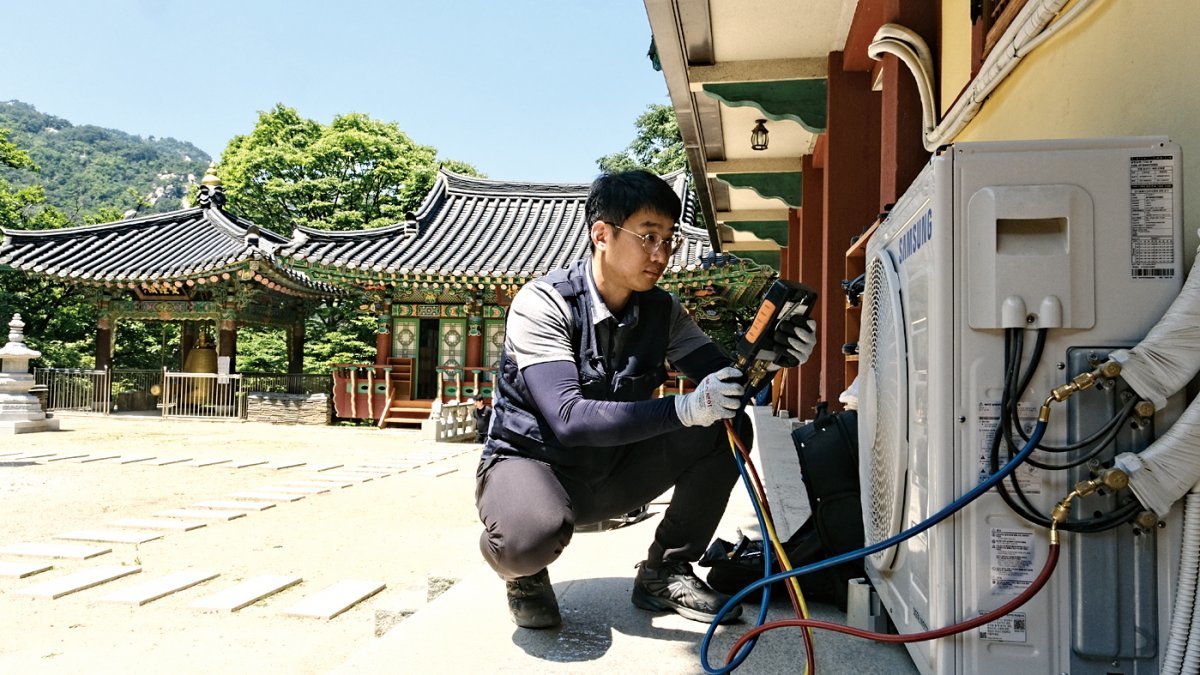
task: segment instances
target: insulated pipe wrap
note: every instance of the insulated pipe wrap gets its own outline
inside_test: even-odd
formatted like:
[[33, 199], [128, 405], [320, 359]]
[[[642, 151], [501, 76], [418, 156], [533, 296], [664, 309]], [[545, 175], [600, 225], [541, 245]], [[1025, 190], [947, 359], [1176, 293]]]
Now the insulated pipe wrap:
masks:
[[1138, 454], [1122, 452], [1115, 460], [1115, 466], [1128, 474], [1130, 488], [1141, 504], [1161, 517], [1167, 514], [1172, 505], [1200, 481], [1200, 397], [1196, 397], [1176, 422], [1160, 437], [1145, 450]]
[[1153, 403], [1157, 409], [1163, 409], [1168, 398], [1183, 388], [1200, 370], [1200, 258], [1197, 258], [1180, 293], [1170, 306], [1162, 318], [1139, 344], [1132, 348], [1113, 352], [1110, 358], [1122, 365], [1121, 376], [1139, 396]]

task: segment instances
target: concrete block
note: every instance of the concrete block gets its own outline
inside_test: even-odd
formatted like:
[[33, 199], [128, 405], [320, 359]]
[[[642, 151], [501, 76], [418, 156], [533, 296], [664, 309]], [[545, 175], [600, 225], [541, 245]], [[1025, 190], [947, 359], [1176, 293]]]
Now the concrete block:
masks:
[[205, 527], [207, 523], [196, 521], [192, 521], [164, 518], [133, 518], [114, 521], [111, 525], [125, 527], [182, 531], [188, 531]]
[[133, 456], [126, 458], [122, 458], [118, 460], [118, 463], [123, 464], [130, 464], [134, 463], [143, 462], [150, 460], [156, 459], [156, 456], [140, 455], [142, 456]]
[[125, 566], [116, 565], [94, 567], [52, 580], [15, 592], [16, 595], [21, 595], [54, 599], [73, 593], [100, 585], [122, 577], [140, 572], [140, 566]]
[[143, 583], [133, 587], [122, 590], [101, 598], [102, 601], [130, 604], [140, 606], [174, 593], [194, 586], [217, 577], [217, 573], [189, 570], [185, 570]]
[[283, 613], [288, 615], [324, 619], [332, 619], [362, 601], [382, 591], [385, 587], [384, 582], [360, 580], [345, 580], [328, 587], [306, 598]]
[[8, 562], [0, 561], [0, 577], [23, 578], [52, 569], [53, 566], [42, 563], [30, 563]]
[[312, 466], [312, 470], [318, 472], [322, 472], [342, 467], [345, 466], [341, 463], [333, 463], [329, 464], [317, 465], [313, 467]]
[[124, 543], [141, 544], [161, 538], [161, 534], [150, 532], [126, 530], [120, 531], [79, 530], [53, 535], [57, 539], [111, 543]]
[[111, 552], [111, 548], [66, 544], [19, 543], [0, 548], [0, 554], [36, 557], [57, 558], [87, 559]]
[[51, 457], [46, 460], [48, 462], [54, 462], [72, 459], [78, 459], [83, 458], [89, 456], [81, 453], [82, 454], [75, 454], [59, 455]]
[[262, 576], [248, 579], [232, 587], [206, 597], [190, 605], [190, 607], [209, 612], [234, 612], [273, 594], [300, 583], [303, 578], [295, 576]]
[[225, 510], [185, 509], [173, 509], [154, 514], [157, 516], [170, 518], [220, 520], [231, 520], [245, 516], [247, 512], [241, 512]]
[[261, 511], [272, 508], [276, 506], [275, 502], [265, 501], [235, 500], [221, 501], [223, 500], [214, 500], [210, 501], [204, 501], [195, 503], [189, 506], [208, 509], [247, 510]]
[[85, 456], [80, 459], [78, 463], [89, 463], [113, 459], [121, 456], [118, 454], [99, 454], [101, 455]]

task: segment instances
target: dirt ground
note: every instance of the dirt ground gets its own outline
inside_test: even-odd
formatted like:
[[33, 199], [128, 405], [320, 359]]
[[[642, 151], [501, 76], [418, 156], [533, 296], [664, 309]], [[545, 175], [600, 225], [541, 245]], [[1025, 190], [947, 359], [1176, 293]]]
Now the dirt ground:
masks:
[[[54, 569], [24, 578], [0, 577], [0, 673], [323, 673], [374, 640], [375, 610], [410, 607], [424, 599], [427, 575], [458, 578], [482, 564], [477, 545], [480, 528], [473, 503], [474, 472], [479, 446], [473, 443], [433, 443], [413, 431], [71, 416], [62, 418], [62, 432], [0, 436], [0, 454], [16, 451], [139, 457], [229, 458], [231, 462], [203, 467], [182, 463], [163, 465], [44, 458], [0, 463], [0, 548], [19, 543], [71, 543], [53, 537], [72, 530], [116, 530], [113, 520], [148, 517], [201, 501], [230, 499], [232, 493], [314, 479], [316, 466], [340, 463], [350, 467], [428, 457], [438, 459], [424, 467], [318, 494], [229, 521], [212, 521], [203, 528], [186, 532], [164, 531], [160, 539], [140, 544], [88, 544], [112, 548], [113, 552], [86, 560], [48, 559], [0, 554], [0, 562], [47, 562]], [[386, 589], [331, 620], [286, 616], [284, 611], [316, 592], [345, 579], [385, 582]], [[294, 574], [303, 582], [237, 612], [205, 613], [188, 605], [250, 577]], [[141, 572], [57, 599], [17, 595], [20, 591], [79, 570], [104, 565], [139, 565]], [[220, 574], [210, 581], [139, 607], [103, 601], [104, 596], [183, 570], [204, 570]], [[306, 461], [297, 468], [233, 467], [239, 460]]]

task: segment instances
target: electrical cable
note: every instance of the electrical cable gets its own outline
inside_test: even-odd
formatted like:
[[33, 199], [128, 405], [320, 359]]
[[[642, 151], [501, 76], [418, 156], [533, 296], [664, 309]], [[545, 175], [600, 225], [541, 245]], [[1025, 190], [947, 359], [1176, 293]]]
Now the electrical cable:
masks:
[[1060, 555], [1060, 543], [1050, 543], [1047, 560], [1037, 578], [1020, 594], [997, 609], [953, 625], [937, 629], [908, 634], [887, 634], [868, 631], [840, 624], [816, 620], [781, 620], [753, 628], [737, 640], [730, 649], [731, 655], [749, 641], [754, 640], [764, 632], [778, 628], [792, 626], [808, 628], [819, 628], [888, 643], [908, 643], [936, 639], [964, 632], [1007, 615], [1024, 604], [1045, 586], [1056, 566]]
[[[1005, 342], [1005, 356], [1007, 363], [1005, 371], [1005, 384], [1001, 400], [1000, 425], [993, 436], [989, 456], [989, 469], [994, 472], [999, 468], [999, 450], [1002, 439], [1007, 446], [1009, 459], [1013, 457], [1017, 449], [1011, 434], [1011, 425], [1006, 423], [1010, 416], [1010, 407], [1016, 408], [1015, 400], [1019, 400], [1019, 392], [1014, 391], [1023, 381], [1026, 387], [1032, 374], [1037, 369], [1038, 361], [1031, 361], [1024, 377], [1018, 374], [1023, 357], [1023, 330], [1018, 328], [1006, 329]], [[1092, 518], [1069, 520], [1059, 525], [1061, 530], [1084, 533], [1099, 532], [1119, 525], [1130, 520], [1140, 509], [1136, 501], [1132, 500], [1107, 513]], [[1014, 474], [998, 486], [998, 493], [1010, 508], [1028, 522], [1044, 527], [1050, 527], [1050, 519], [1042, 515], [1024, 492]], [[1036, 344], [1032, 355], [1041, 356], [1041, 351]], [[1039, 330], [1038, 341], [1044, 343], [1044, 334]], [[1119, 423], [1111, 428], [1113, 436], [1120, 427]], [[1031, 459], [1031, 464], [1046, 466]]]
[[1031, 439], [1021, 451], [998, 471], [925, 520], [889, 538], [854, 551], [838, 555], [789, 571], [767, 576], [748, 585], [733, 595], [710, 625], [701, 644], [701, 660], [707, 675], [729, 673], [733, 668], [712, 669], [707, 663], [707, 654], [712, 637], [722, 617], [750, 593], [757, 589], [791, 577], [796, 577], [851, 561], [858, 560], [891, 547], [933, 527], [958, 511], [998, 484], [1016, 469], [1031, 453], [1046, 431], [1048, 411], [1044, 406], [1044, 414], [1039, 416], [1039, 420], [1031, 435]]

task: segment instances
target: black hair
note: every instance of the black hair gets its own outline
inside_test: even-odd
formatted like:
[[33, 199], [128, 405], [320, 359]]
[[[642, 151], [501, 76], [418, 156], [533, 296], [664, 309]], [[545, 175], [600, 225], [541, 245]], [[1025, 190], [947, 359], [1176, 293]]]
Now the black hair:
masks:
[[598, 220], [622, 226], [627, 219], [639, 210], [646, 209], [671, 218], [673, 222], [679, 222], [682, 210], [680, 199], [668, 183], [653, 173], [643, 170], [633, 170], [601, 175], [592, 183], [586, 203], [585, 212], [586, 224], [589, 229]]

